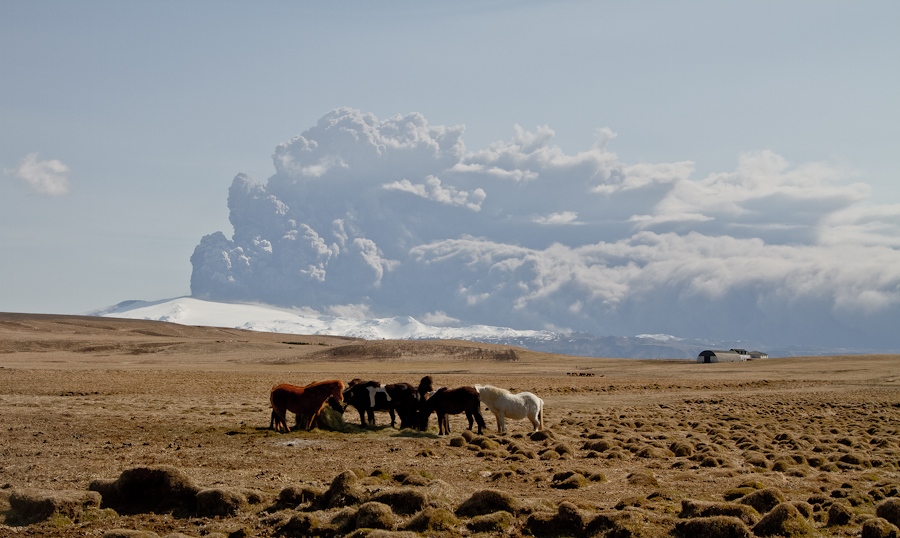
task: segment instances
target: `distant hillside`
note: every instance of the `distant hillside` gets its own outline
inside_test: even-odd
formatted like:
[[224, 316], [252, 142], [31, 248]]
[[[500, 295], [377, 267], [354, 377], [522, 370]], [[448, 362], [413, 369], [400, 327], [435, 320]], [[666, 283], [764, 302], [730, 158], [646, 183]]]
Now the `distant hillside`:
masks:
[[548, 339], [520, 338], [499, 338], [482, 340], [491, 343], [516, 346], [543, 352], [580, 356], [644, 359], [695, 359], [700, 352], [710, 347], [710, 343], [677, 340], [667, 341], [652, 338], [632, 337], [597, 337], [587, 333], [573, 333], [569, 334], [557, 334], [554, 338]]
[[728, 349], [735, 347], [766, 352], [772, 357], [838, 355], [880, 353], [893, 353], [899, 350], [830, 348], [810, 346], [773, 347], [760, 342], [736, 341], [689, 340], [669, 335], [597, 336], [587, 333], [565, 333], [542, 330], [518, 330], [510, 328], [479, 325], [463, 327], [445, 327], [426, 325], [409, 316], [361, 319], [322, 315], [301, 310], [287, 310], [259, 304], [242, 304], [205, 301], [189, 297], [150, 302], [142, 301], [126, 301], [88, 314], [96, 316], [165, 321], [184, 325], [221, 327], [286, 334], [343, 336], [370, 340], [463, 340], [518, 347], [540, 352], [578, 356], [644, 359], [694, 359], [705, 349]]
[[647, 337], [617, 337], [613, 336], [599, 337], [586, 333], [572, 333], [570, 334], [557, 334], [552, 338], [487, 338], [479, 341], [520, 347], [541, 352], [579, 356], [642, 359], [688, 359], [695, 360], [700, 352], [709, 349], [728, 349], [735, 347], [764, 351], [770, 358], [842, 355], [857, 355], [887, 353], [895, 353], [897, 350], [884, 350], [853, 348], [830, 348], [811, 346], [797, 346], [769, 347], [764, 344], [741, 341], [735, 342], [708, 341], [675, 339], [662, 339]]

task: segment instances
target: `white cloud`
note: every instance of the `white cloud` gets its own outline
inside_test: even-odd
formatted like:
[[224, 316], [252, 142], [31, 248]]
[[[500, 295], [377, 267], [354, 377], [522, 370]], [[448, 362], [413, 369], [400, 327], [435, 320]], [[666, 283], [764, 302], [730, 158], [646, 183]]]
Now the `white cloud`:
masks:
[[643, 188], [655, 183], [668, 184], [680, 181], [686, 181], [694, 170], [694, 163], [690, 161], [677, 162], [679, 163], [651, 164], [642, 164], [620, 167], [619, 172], [612, 181], [595, 186], [591, 192], [610, 194], [617, 192]]
[[854, 244], [860, 245], [889, 247], [895, 249], [900, 248], [900, 204], [884, 205], [879, 206], [866, 203], [854, 205], [830, 214], [823, 218], [818, 229], [818, 243], [825, 245]]
[[578, 213], [574, 211], [564, 211], [562, 212], [554, 213], [543, 216], [535, 217], [533, 221], [539, 224], [548, 225], [554, 225], [577, 224]]
[[511, 140], [466, 153], [460, 127], [432, 126], [418, 113], [383, 120], [347, 108], [327, 113], [316, 126], [275, 149], [275, 174], [262, 184], [240, 174], [233, 180], [228, 202], [235, 233], [230, 240], [220, 233], [204, 237], [193, 254], [192, 293], [221, 300], [252, 300], [328, 312], [332, 305], [361, 305], [378, 315], [409, 315], [427, 321], [537, 328], [555, 326], [602, 334], [647, 334], [808, 342], [832, 339], [836, 345], [900, 345], [892, 328], [900, 313], [900, 206], [875, 204], [853, 171], [823, 163], [792, 164], [771, 150], [740, 154], [735, 170], [693, 179], [693, 162], [623, 164], [609, 149], [613, 131], [600, 129], [590, 150], [571, 155], [552, 144], [553, 130], [544, 125], [531, 133], [516, 125]]
[[369, 306], [364, 304], [347, 304], [343, 305], [333, 305], [329, 306], [324, 309], [329, 315], [337, 317], [356, 319], [367, 319], [371, 318], [371, 311]]
[[375, 273], [375, 278], [373, 283], [376, 287], [380, 285], [385, 272], [395, 269], [400, 263], [400, 261], [384, 259], [381, 252], [374, 241], [364, 238], [354, 238], [354, 245], [358, 250], [360, 255], [365, 262]]
[[343, 160], [338, 157], [330, 155], [326, 155], [321, 157], [317, 163], [306, 166], [303, 166], [298, 169], [300, 175], [313, 177], [316, 178], [320, 177], [333, 168], [337, 167], [344, 168], [348, 168], [347, 164], [343, 162]]
[[364, 178], [375, 182], [381, 177], [416, 177], [434, 163], [456, 164], [464, 151], [461, 139], [463, 127], [429, 126], [422, 114], [414, 113], [380, 121], [373, 115], [342, 107], [332, 111], [321, 118], [316, 126], [291, 140], [276, 147], [273, 161], [279, 174], [277, 179], [293, 183], [298, 180], [318, 180], [327, 176], [331, 179], [350, 178]]
[[408, 192], [423, 198], [452, 206], [462, 206], [474, 211], [479, 211], [482, 203], [486, 197], [484, 190], [480, 188], [475, 189], [471, 194], [466, 191], [460, 191], [453, 187], [443, 187], [440, 179], [430, 174], [422, 184], [413, 184], [406, 179], [382, 185], [382, 189]]
[[457, 324], [461, 321], [457, 318], [449, 316], [444, 311], [437, 311], [433, 312], [430, 312], [423, 315], [421, 320], [423, 324], [442, 327], [445, 326], [452, 326]]
[[824, 215], [850, 207], [866, 199], [869, 194], [869, 187], [861, 183], [835, 184], [843, 178], [842, 171], [819, 163], [807, 164], [791, 170], [784, 158], [770, 151], [741, 153], [736, 172], [712, 174], [701, 181], [690, 180], [681, 170], [667, 195], [654, 207], [651, 215], [635, 215], [632, 220], [646, 228], [659, 223], [678, 221], [699, 221], [716, 219], [725, 222], [748, 220], [755, 222], [800, 222], [814, 226]]
[[489, 167], [479, 164], [472, 164], [458, 163], [450, 169], [451, 172], [460, 173], [479, 173], [490, 176], [515, 182], [535, 180], [538, 176], [538, 173], [528, 170], [521, 170], [517, 169], [509, 170], [497, 167]]
[[38, 152], [27, 154], [19, 163], [17, 169], [4, 169], [5, 173], [14, 175], [29, 184], [34, 191], [41, 194], [56, 195], [68, 194], [70, 187], [70, 182], [67, 176], [70, 171], [69, 167], [57, 159], [41, 161], [38, 160]]
[[551, 146], [550, 141], [555, 132], [547, 126], [539, 127], [536, 133], [531, 133], [516, 125], [513, 140], [508, 143], [498, 142], [490, 145], [488, 149], [475, 152], [466, 156], [466, 164], [479, 166], [486, 170], [521, 171], [533, 180], [546, 174], [553, 175], [564, 172], [592, 179], [597, 178], [607, 178], [618, 165], [614, 154], [607, 152], [604, 145], [596, 145], [589, 150], [572, 156], [566, 154], [557, 146]]

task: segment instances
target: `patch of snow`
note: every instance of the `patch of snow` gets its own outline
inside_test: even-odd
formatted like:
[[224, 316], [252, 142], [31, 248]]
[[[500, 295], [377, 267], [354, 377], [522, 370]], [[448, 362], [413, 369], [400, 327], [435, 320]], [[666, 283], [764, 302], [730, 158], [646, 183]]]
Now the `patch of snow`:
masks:
[[651, 339], [663, 342], [669, 342], [682, 341], [685, 339], [666, 334], [640, 334], [635, 336], [637, 338]]

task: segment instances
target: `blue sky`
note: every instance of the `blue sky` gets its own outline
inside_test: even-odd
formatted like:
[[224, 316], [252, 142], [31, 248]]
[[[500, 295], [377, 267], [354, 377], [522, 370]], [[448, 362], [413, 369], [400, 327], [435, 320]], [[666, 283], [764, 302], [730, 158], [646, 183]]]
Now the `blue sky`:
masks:
[[[546, 126], [553, 132], [551, 144], [569, 157], [592, 150], [603, 127], [617, 134], [605, 147], [623, 166], [691, 162], [690, 179], [699, 182], [715, 174], [736, 174], [742, 154], [770, 152], [785, 162], [787, 173], [816, 166], [825, 168], [803, 187], [833, 202], [858, 214], [877, 213], [877, 242], [897, 253], [896, 205], [900, 202], [900, 98], [900, 37], [896, 31], [900, 10], [896, 2], [458, 2], [448, 6], [431, 3], [181, 2], [31, 2], [0, 0], [0, 244], [0, 311], [76, 313], [128, 299], [151, 300], [190, 294], [191, 255], [203, 236], [219, 230], [232, 237], [227, 193], [235, 174], [244, 173], [263, 185], [276, 171], [271, 159], [275, 147], [314, 127], [328, 112], [344, 106], [382, 120], [418, 112], [432, 126], [466, 126], [461, 138], [469, 155], [515, 139], [515, 126], [532, 135]], [[632, 214], [659, 222], [680, 202], [676, 191], [665, 208], [650, 205]], [[809, 205], [806, 223], [834, 217], [824, 202]], [[769, 233], [765, 243], [804, 246], [804, 239]], [[562, 209], [535, 218], [569, 218], [550, 188], [540, 195]], [[765, 199], [784, 214], [797, 208], [793, 197]], [[859, 293], [898, 294], [892, 273], [875, 289]], [[495, 242], [532, 248], [530, 238], [509, 236]], [[561, 233], [559, 241], [574, 248], [585, 243]], [[721, 230], [699, 229], [708, 237], [736, 236]], [[898, 311], [882, 308], [877, 326]], [[721, 199], [708, 191], [707, 210]], [[462, 311], [446, 317], [470, 321]], [[685, 237], [692, 231], [684, 227], [673, 231]], [[755, 296], [743, 287], [734, 293]]]

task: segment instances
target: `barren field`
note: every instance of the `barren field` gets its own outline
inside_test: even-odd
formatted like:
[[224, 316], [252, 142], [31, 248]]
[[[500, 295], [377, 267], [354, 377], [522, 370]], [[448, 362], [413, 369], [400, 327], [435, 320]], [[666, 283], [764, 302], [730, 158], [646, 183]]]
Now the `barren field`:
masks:
[[[365, 341], [348, 338], [275, 334], [104, 318], [0, 314], [0, 536], [455, 536], [459, 535], [550, 536], [890, 536], [900, 522], [900, 379], [900, 355], [792, 358], [721, 364], [560, 356], [461, 341]], [[416, 384], [430, 374], [438, 387], [486, 384], [535, 393], [545, 401], [545, 431], [533, 434], [527, 421], [507, 421], [508, 434], [497, 435], [495, 418], [484, 409], [487, 429], [468, 434], [464, 415], [450, 417], [450, 435], [438, 436], [434, 416], [428, 432], [392, 429], [387, 413], [376, 413], [378, 427], [361, 429], [355, 409], [325, 417], [332, 428], [278, 434], [269, 429], [269, 391], [275, 384], [358, 378]]]

